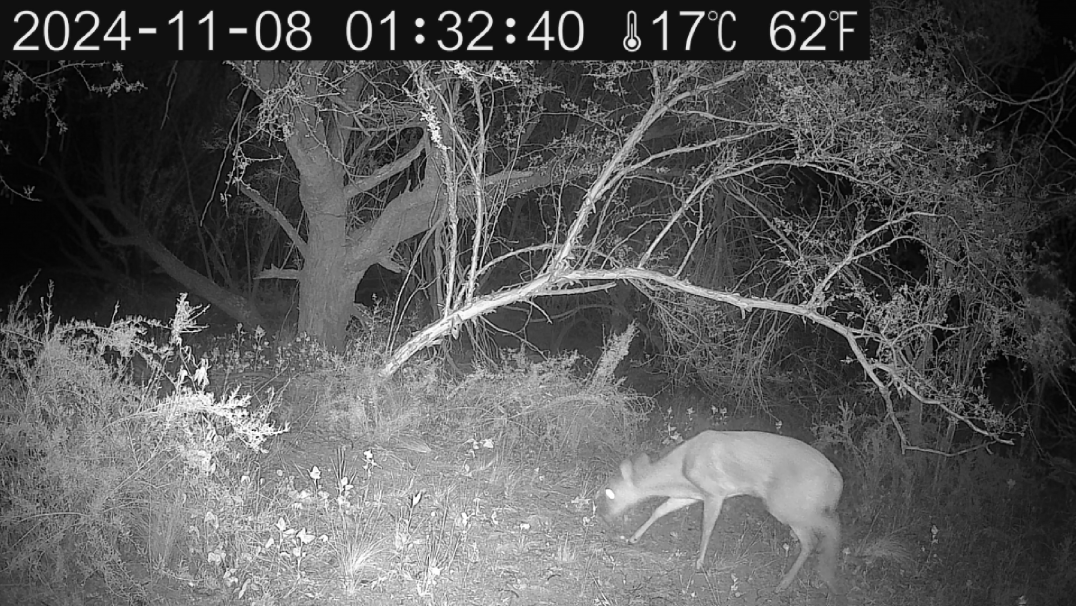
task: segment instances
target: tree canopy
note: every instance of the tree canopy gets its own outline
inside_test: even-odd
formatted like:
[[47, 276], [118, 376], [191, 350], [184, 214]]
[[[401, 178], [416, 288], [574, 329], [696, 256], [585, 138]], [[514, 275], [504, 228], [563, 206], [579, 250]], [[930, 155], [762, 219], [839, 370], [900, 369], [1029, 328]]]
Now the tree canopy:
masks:
[[[184, 115], [213, 127], [201, 132], [212, 148], [225, 151], [215, 168], [219, 177], [190, 188], [191, 175], [210, 176], [213, 166], [158, 173], [149, 164], [168, 165], [151, 143], [127, 159], [105, 147], [96, 170], [105, 176], [103, 188], [56, 178], [53, 193], [71, 203], [70, 223], [120, 249], [135, 247], [184, 285], [247, 324], [264, 322], [257, 285], [295, 281], [299, 291], [299, 329], [335, 349], [355, 311], [355, 289], [373, 266], [399, 275], [407, 295], [422, 292], [428, 324], [399, 346], [382, 371], [390, 374], [420, 349], [462, 334], [477, 348], [488, 341], [491, 314], [518, 303], [563, 319], [594, 308], [621, 329], [630, 319], [643, 322], [648, 347], [666, 366], [694, 373], [701, 381], [734, 385], [745, 396], [761, 375], [761, 365], [788, 353], [790, 343], [821, 348], [820, 341], [788, 341], [800, 324], [838, 340], [830, 361], [852, 360], [897, 427], [910, 430], [904, 445], [935, 449], [923, 424], [944, 418], [994, 440], [1009, 440], [1022, 420], [987, 404], [982, 393], [983, 369], [1005, 355], [1033, 364], [1038, 376], [1056, 376], [1067, 365], [1069, 296], [1042, 235], [1069, 218], [1072, 184], [1057, 177], [1066, 146], [1053, 144], [1053, 126], [1067, 120], [1064, 101], [1074, 70], [1045, 85], [1033, 101], [1019, 103], [1003, 94], [1013, 70], [1033, 57], [1041, 36], [1025, 5], [1005, 3], [1014, 18], [999, 23], [1000, 11], [889, 3], [874, 8], [872, 61], [799, 63], [230, 62], [232, 87], [221, 112]], [[9, 117], [22, 99], [44, 99], [47, 115], [57, 116], [60, 83], [44, 71], [9, 67], [4, 109]], [[197, 100], [191, 94], [202, 69], [171, 70], [169, 80], [182, 79], [183, 95], [168, 87], [164, 115], [173, 118]], [[40, 142], [50, 174], [58, 178], [74, 160]], [[127, 80], [102, 76], [90, 89], [111, 94]], [[116, 166], [139, 166], [143, 179], [123, 177]], [[174, 150], [190, 152], [198, 143], [177, 138]], [[28, 197], [33, 193], [4, 182], [7, 191]]]

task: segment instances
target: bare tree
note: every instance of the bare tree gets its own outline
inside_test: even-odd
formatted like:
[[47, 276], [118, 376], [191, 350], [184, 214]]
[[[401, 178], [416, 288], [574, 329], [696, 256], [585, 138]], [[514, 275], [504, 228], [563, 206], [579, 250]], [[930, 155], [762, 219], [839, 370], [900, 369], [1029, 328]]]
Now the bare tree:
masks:
[[[462, 63], [245, 62], [231, 64], [258, 100], [242, 106], [234, 148], [234, 187], [286, 235], [295, 254], [271, 255], [268, 233], [254, 262], [276, 264], [257, 275], [261, 279], [298, 280], [301, 289], [299, 329], [333, 348], [342, 344], [355, 293], [368, 268], [410, 271], [422, 266], [439, 318], [403, 344], [383, 369], [387, 376], [420, 349], [454, 335], [470, 321], [512, 304], [610, 292], [616, 284], [630, 284], [641, 297], [604, 306], [627, 319], [646, 301], [653, 341], [668, 355], [722, 377], [750, 375], [741, 371], [773, 351], [794, 318], [837, 334], [880, 397], [907, 445], [940, 444], [921, 435], [926, 417], [944, 418], [996, 440], [1014, 430], [1014, 421], [985, 404], [975, 385], [986, 361], [1003, 353], [1031, 361], [1043, 374], [1057, 373], [1066, 351], [1064, 305], [1046, 305], [1028, 278], [1049, 273], [1026, 249], [1030, 235], [1049, 220], [1050, 194], [1032, 181], [1043, 147], [1004, 144], [1011, 139], [983, 127], [999, 101], [992, 78], [1025, 59], [1037, 29], [1022, 16], [1001, 45], [986, 46], [947, 17], [956, 10], [965, 22], [982, 25], [985, 13], [959, 13], [957, 8], [911, 11], [899, 2], [877, 7], [873, 61], [853, 64], [463, 64]], [[263, 321], [251, 300], [228, 285], [227, 243], [198, 235], [202, 271], [171, 250], [153, 232], [167, 223], [179, 180], [150, 179], [133, 207], [121, 195], [84, 196], [62, 180], [57, 182], [88, 224], [114, 246], [136, 245], [181, 282], [250, 324]], [[1027, 114], [1063, 103], [1073, 69], [1026, 105]], [[25, 84], [52, 103], [56, 89], [45, 77], [16, 77], [14, 89]], [[280, 177], [295, 167], [294, 195], [278, 195]], [[106, 183], [126, 183], [114, 161]]]
[[[299, 226], [273, 206], [267, 198], [243, 179], [251, 162], [242, 145], [236, 148], [239, 189], [280, 223], [302, 258], [302, 268], [273, 268], [262, 273], [261, 278], [298, 279], [301, 284], [299, 329], [333, 348], [342, 344], [345, 326], [353, 311], [355, 287], [374, 263], [398, 273], [404, 266], [395, 246], [444, 223], [477, 214], [480, 233], [486, 228], [480, 221], [496, 213], [477, 196], [474, 206], [458, 207], [459, 193], [472, 200], [474, 187], [461, 189], [450, 172], [460, 169], [444, 165], [441, 150], [448, 143], [431, 137], [447, 133], [463, 133], [471, 127], [428, 130], [430, 122], [452, 125], [462, 105], [480, 106], [486, 93], [477, 82], [523, 77], [502, 66], [492, 66], [490, 75], [482, 75], [475, 69], [449, 65], [435, 78], [425, 73], [427, 66], [306, 62], [292, 64], [260, 62], [235, 65], [262, 101], [258, 132], [282, 139], [298, 171], [304, 220]], [[467, 167], [486, 188], [498, 188], [504, 198], [549, 184], [549, 169], [515, 169], [507, 157], [493, 174], [485, 174], [485, 164]], [[537, 97], [522, 85], [517, 89], [515, 125], [500, 123], [505, 137], [514, 137], [517, 145], [526, 144], [527, 128]], [[468, 77], [476, 81], [474, 95], [460, 91]], [[452, 79], [450, 69], [459, 69], [463, 76]], [[433, 96], [445, 101], [435, 107]]]
[[[19, 157], [23, 174], [38, 177], [40, 199], [29, 193], [25, 204], [54, 204], [64, 225], [55, 230], [75, 237], [57, 239], [56, 246], [65, 261], [80, 277], [133, 290], [138, 278], [158, 269], [232, 317], [253, 327], [266, 322], [249, 296], [250, 280], [243, 280], [243, 268], [236, 261], [247, 257], [234, 251], [247, 243], [236, 233], [247, 217], [221, 208], [214, 193], [219, 191], [215, 178], [221, 159], [203, 151], [225, 94], [209, 95], [210, 90], [227, 90], [226, 71], [201, 62], [167, 65], [127, 65], [127, 71], [94, 72], [85, 67], [68, 70], [79, 74], [86, 87], [64, 86], [52, 75], [23, 81], [22, 86], [37, 82], [38, 98], [49, 108], [59, 104], [60, 97], [77, 125], [78, 138], [65, 136], [68, 126], [57, 113], [48, 113], [55, 128], [42, 128], [34, 119], [22, 122], [21, 140], [34, 142], [36, 153]], [[134, 79], [138, 85], [116, 86], [116, 74]], [[114, 95], [123, 89], [139, 92], [133, 95]]]
[[[989, 112], [988, 92], [965, 72], [982, 53], [940, 13], [880, 7], [873, 62], [853, 64], [590, 64], [567, 66], [437, 63], [250, 62], [233, 64], [260, 101], [256, 122], [235, 148], [238, 189], [285, 231], [302, 262], [266, 269], [259, 277], [300, 281], [300, 329], [331, 346], [340, 346], [358, 282], [375, 263], [395, 272], [425, 266], [439, 318], [399, 348], [382, 372], [389, 375], [419, 349], [455, 335], [472, 320], [511, 304], [604, 291], [628, 282], [646, 297], [667, 344], [712, 362], [727, 357], [737, 318], [701, 299], [759, 312], [753, 340], [739, 342], [738, 353], [762, 358], [794, 317], [837, 334], [880, 397], [909, 447], [938, 443], [920, 435], [926, 416], [950, 419], [992, 439], [1004, 439], [1015, 424], [977, 395], [976, 383], [987, 359], [1029, 351], [1027, 277], [1041, 269], [1025, 249], [1030, 234], [1048, 219], [1040, 203], [1028, 193], [1030, 174], [1009, 148], [967, 125]], [[297, 172], [303, 218], [281, 212], [251, 178], [260, 166], [247, 151], [247, 144], [262, 135], [283, 142]], [[519, 210], [528, 204], [541, 210], [517, 239]], [[1064, 82], [1044, 91], [1043, 98], [1056, 98]], [[989, 54], [988, 70], [1005, 62]]]
[[[626, 280], [664, 306], [673, 292], [733, 306], [799, 318], [836, 333], [875, 388], [906, 447], [934, 451], [940, 444], [921, 435], [925, 404], [933, 418], [948, 418], [996, 441], [1016, 430], [1015, 422], [976, 395], [975, 382], [985, 363], [1001, 353], [1018, 353], [1031, 336], [1022, 327], [1030, 302], [1021, 292], [1036, 263], [1024, 251], [1030, 233], [1047, 219], [1036, 201], [1024, 195], [1027, 175], [998, 148], [960, 130], [960, 108], [973, 102], [971, 86], [963, 88], [927, 53], [916, 53], [906, 28], [879, 39], [873, 64], [592, 65], [589, 75], [630, 104], [606, 110], [600, 97], [576, 110], [592, 126], [560, 143], [558, 156], [567, 164], [569, 150], [585, 148], [572, 163], [601, 158], [577, 207], [562, 206], [545, 243], [484, 259], [478, 241], [443, 278], [448, 295], [440, 318], [399, 348], [382, 372], [389, 375], [415, 352], [455, 333], [460, 325], [504, 306], [542, 296], [597, 291]], [[452, 166], [474, 166], [483, 149], [481, 131], [450, 132], [461, 124], [429, 120], [432, 140], [455, 142], [440, 149], [446, 177], [455, 177]], [[817, 206], [801, 198], [791, 210], [782, 190], [790, 170], [811, 170], [838, 183]], [[541, 260], [522, 281], [482, 294], [475, 285], [501, 263], [538, 252]], [[699, 251], [712, 245], [714, 234], [738, 230], [742, 237], [715, 247], [730, 258], [699, 259]], [[465, 202], [459, 189], [448, 188], [449, 208], [483, 204], [480, 199]], [[978, 166], [985, 154], [1003, 157], [989, 176]], [[704, 308], [685, 303], [665, 317], [686, 317]], [[449, 234], [460, 233], [462, 216], [448, 212]], [[627, 135], [598, 138], [595, 133], [614, 133], [627, 122]], [[693, 333], [699, 345], [713, 336], [704, 330]], [[715, 263], [728, 272], [698, 272]], [[711, 284], [696, 283], [699, 275], [709, 275]]]

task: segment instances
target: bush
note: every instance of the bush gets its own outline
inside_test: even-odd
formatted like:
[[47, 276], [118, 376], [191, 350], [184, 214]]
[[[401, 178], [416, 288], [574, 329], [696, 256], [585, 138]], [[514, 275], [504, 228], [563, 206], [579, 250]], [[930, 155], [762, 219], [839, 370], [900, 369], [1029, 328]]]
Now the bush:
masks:
[[[0, 490], [0, 566], [5, 573], [52, 586], [98, 578], [115, 595], [134, 601], [142, 596], [141, 584], [132, 579], [128, 563], [146, 553], [159, 569], [176, 563], [186, 512], [177, 507], [184, 494], [219, 491], [214, 480], [218, 462], [235, 462], [243, 452], [259, 448], [266, 437], [280, 432], [264, 422], [268, 411], [250, 414], [244, 398], [217, 399], [205, 392], [206, 364], [196, 366], [189, 350], [182, 347], [182, 335], [194, 331], [197, 312], [181, 297], [169, 328], [142, 318], [115, 319], [107, 328], [83, 321], [55, 323], [47, 302], [38, 318], [27, 314], [24, 295], [19, 297], [0, 324], [0, 439], [4, 480]], [[168, 345], [157, 345], [147, 336], [153, 327], [171, 332]], [[129, 379], [134, 364], [149, 370], [149, 380], [141, 384]], [[161, 379], [169, 379], [171, 395], [157, 400], [157, 388]], [[177, 369], [170, 375], [163, 374], [168, 367]]]
[[888, 595], [918, 595], [924, 604], [1016, 604], [1021, 596], [1028, 603], [1062, 603], [1076, 586], [1076, 560], [1072, 519], [1053, 528], [1042, 521], [1044, 485], [1026, 461], [994, 455], [983, 449], [947, 459], [915, 452], [901, 453], [899, 438], [887, 418], [854, 414], [846, 408], [843, 423], [820, 426], [820, 447], [838, 450], [846, 489], [842, 505], [849, 565], [871, 586]]

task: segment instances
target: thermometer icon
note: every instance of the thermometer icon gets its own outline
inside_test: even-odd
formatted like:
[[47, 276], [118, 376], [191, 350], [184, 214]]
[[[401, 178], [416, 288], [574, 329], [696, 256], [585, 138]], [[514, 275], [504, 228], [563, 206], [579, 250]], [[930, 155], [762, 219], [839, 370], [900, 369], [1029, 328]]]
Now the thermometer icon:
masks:
[[627, 16], [627, 34], [623, 41], [623, 46], [626, 51], [630, 52], [634, 52], [639, 50], [641, 46], [641, 41], [637, 34], [637, 15], [635, 11], [628, 11]]

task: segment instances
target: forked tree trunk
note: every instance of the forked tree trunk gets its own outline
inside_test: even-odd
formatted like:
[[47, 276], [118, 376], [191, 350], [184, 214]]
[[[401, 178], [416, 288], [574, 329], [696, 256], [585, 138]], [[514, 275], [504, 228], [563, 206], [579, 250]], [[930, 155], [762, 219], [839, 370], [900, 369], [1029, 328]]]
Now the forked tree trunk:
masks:
[[331, 350], [339, 350], [344, 343], [345, 329], [350, 316], [357, 284], [364, 272], [349, 271], [346, 264], [346, 220], [342, 217], [324, 213], [308, 216], [308, 247], [304, 262], [300, 283], [299, 330], [314, 338]]

